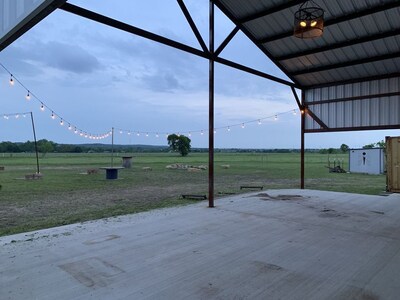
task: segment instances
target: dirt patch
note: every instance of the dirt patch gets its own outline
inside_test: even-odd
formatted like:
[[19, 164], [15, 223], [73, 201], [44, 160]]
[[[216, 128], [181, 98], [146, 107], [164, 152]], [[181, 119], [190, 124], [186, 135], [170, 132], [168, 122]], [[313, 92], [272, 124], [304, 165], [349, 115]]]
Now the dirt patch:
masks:
[[259, 273], [267, 273], [273, 271], [280, 271], [285, 270], [280, 266], [276, 265], [267, 263], [262, 261], [253, 261], [252, 263], [257, 269]]
[[379, 300], [380, 298], [379, 296], [375, 294], [370, 291], [354, 286], [348, 286], [347, 288], [340, 292], [341, 293], [334, 298], [337, 299], [345, 299], [364, 300]]
[[348, 217], [348, 215], [343, 213], [340, 213], [333, 209], [325, 208], [320, 211], [319, 217], [326, 218], [343, 218]]
[[258, 197], [261, 199], [259, 200], [272, 201], [288, 201], [303, 200], [304, 198], [303, 196], [299, 195], [282, 195], [272, 196], [267, 193], [259, 193], [259, 194], [252, 196], [249, 197]]
[[114, 277], [119, 274], [124, 272], [123, 270], [116, 266], [97, 257], [93, 257], [95, 258], [91, 258], [61, 265], [59, 267], [74, 277], [78, 282], [87, 287], [91, 288], [104, 287], [115, 281]]

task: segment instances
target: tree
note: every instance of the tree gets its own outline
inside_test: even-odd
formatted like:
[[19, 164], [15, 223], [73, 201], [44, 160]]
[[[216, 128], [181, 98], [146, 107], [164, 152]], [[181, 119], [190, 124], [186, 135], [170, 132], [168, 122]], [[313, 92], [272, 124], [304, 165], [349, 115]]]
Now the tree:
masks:
[[345, 153], [349, 150], [349, 146], [345, 144], [343, 144], [340, 146], [340, 150], [344, 153]]
[[191, 147], [190, 142], [191, 144], [191, 139], [183, 135], [170, 134], [167, 138], [170, 149], [175, 152], [179, 152], [182, 156], [186, 156], [191, 151]]
[[372, 143], [370, 144], [365, 145], [361, 148], [366, 149], [370, 149], [375, 148], [375, 143]]
[[47, 139], [42, 139], [37, 142], [38, 150], [38, 151], [42, 153], [42, 157], [43, 157], [49, 152], [53, 152], [55, 147], [55, 143], [51, 141], [45, 140]]
[[382, 140], [378, 142], [377, 141], [376, 146], [378, 146], [380, 148], [386, 149], [386, 142], [383, 140]]

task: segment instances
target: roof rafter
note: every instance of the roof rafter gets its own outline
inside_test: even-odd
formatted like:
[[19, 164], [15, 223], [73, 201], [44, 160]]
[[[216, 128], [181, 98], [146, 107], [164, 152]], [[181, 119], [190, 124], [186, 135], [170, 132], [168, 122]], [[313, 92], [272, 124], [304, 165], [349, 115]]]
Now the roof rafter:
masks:
[[215, 57], [215, 61], [219, 63], [248, 73], [261, 77], [292, 87], [297, 87], [299, 86], [294, 83], [292, 83], [288, 81], [269, 74], [254, 69], [234, 62], [228, 60], [223, 58], [217, 57]]
[[377, 33], [377, 34], [362, 37], [352, 40], [348, 40], [311, 49], [300, 52], [279, 56], [275, 59], [282, 61], [300, 57], [332, 50], [346, 47], [364, 43], [386, 38], [394, 36], [399, 35], [400, 29], [390, 31]]
[[336, 64], [320, 66], [321, 67], [310, 68], [293, 72], [291, 72], [291, 76], [296, 76], [306, 74], [325, 71], [335, 69], [362, 64], [366, 63], [370, 63], [383, 60], [400, 57], [400, 52], [393, 52], [395, 53], [391, 53], [372, 57], [368, 57], [351, 61], [347, 61]]
[[[354, 19], [373, 14], [398, 7], [400, 7], [400, 1], [396, 0], [389, 3], [376, 5], [367, 9], [358, 11], [353, 13], [337, 17], [329, 19], [324, 22], [324, 28]], [[289, 37], [293, 35], [293, 29], [279, 34], [261, 39], [258, 42], [262, 44]]]
[[111, 27], [119, 29], [123, 31], [143, 37], [169, 46], [204, 58], [209, 58], [209, 53], [200, 50], [173, 40], [164, 37], [150, 32], [139, 28], [97, 13], [91, 11], [75, 5], [68, 3], [64, 3], [59, 9], [72, 13]]

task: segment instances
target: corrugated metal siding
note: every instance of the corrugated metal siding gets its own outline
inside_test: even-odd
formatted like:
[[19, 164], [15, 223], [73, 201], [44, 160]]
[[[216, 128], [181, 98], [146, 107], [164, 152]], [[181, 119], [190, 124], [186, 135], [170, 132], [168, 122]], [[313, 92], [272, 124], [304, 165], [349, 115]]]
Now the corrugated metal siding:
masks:
[[[343, 98], [373, 95], [400, 92], [400, 78], [383, 79], [367, 82], [357, 83], [305, 90], [305, 99], [308, 104], [311, 111], [317, 116], [331, 129], [341, 129], [355, 127], [388, 126], [396, 126], [400, 125], [400, 96], [395, 96], [354, 100], [346, 100]], [[306, 121], [306, 130], [317, 130], [321, 127], [314, 121], [308, 117]], [[345, 101], [319, 104], [311, 104], [315, 102], [329, 100], [336, 100], [342, 99]]]

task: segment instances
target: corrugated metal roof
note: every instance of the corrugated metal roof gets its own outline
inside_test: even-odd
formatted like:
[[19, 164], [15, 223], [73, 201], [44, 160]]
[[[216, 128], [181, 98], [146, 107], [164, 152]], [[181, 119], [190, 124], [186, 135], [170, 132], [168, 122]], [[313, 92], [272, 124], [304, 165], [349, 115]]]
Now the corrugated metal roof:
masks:
[[370, 77], [390, 77], [400, 72], [400, 0], [313, 0], [325, 10], [325, 25], [323, 37], [310, 40], [298, 39], [292, 35], [293, 30], [294, 14], [302, 1], [254, 0], [247, 1], [237, 0], [214, 0], [215, 4], [235, 23], [240, 26], [243, 32], [280, 67], [285, 74], [301, 87], [307, 88], [344, 81], [352, 82]]

